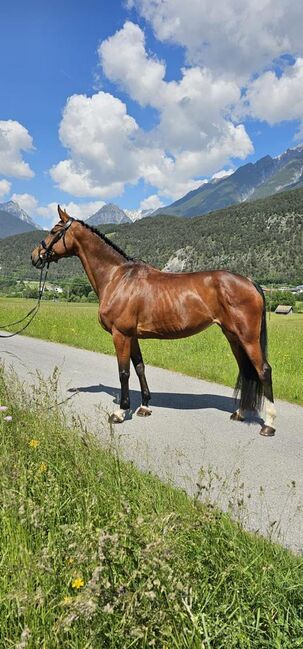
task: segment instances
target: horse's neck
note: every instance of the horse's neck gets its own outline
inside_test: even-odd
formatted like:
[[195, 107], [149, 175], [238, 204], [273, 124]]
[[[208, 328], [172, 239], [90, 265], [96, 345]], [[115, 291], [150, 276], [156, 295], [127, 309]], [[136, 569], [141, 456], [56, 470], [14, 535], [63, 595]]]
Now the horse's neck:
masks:
[[81, 237], [77, 238], [77, 256], [79, 257], [88, 278], [99, 298], [101, 298], [104, 289], [114, 272], [121, 264], [125, 263], [125, 258], [112, 248], [112, 247], [91, 231], [83, 229], [81, 232]]

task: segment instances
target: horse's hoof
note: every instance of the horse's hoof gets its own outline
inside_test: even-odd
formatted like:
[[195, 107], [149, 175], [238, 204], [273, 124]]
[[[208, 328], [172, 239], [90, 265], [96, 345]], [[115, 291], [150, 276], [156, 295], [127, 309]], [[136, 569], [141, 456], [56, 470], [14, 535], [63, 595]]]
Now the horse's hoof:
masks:
[[267, 437], [271, 437], [275, 436], [275, 429], [272, 427], [267, 425], [263, 425], [260, 431], [260, 435]]
[[152, 414], [152, 410], [149, 407], [141, 405], [141, 406], [137, 408], [136, 413], [136, 415], [143, 417], [149, 416]]
[[120, 409], [120, 410], [117, 411], [111, 414], [108, 419], [109, 423], [123, 423], [123, 422], [125, 418], [125, 411]]
[[235, 421], [239, 421], [243, 422], [244, 421], [244, 417], [237, 411], [235, 411], [235, 412], [231, 414], [230, 419]]

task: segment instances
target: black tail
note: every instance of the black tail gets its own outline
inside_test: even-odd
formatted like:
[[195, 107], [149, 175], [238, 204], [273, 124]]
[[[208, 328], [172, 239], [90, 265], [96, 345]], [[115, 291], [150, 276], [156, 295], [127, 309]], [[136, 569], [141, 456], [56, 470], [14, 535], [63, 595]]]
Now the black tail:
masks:
[[264, 293], [262, 288], [257, 282], [253, 282], [254, 285], [256, 289], [261, 296], [263, 300], [262, 320], [261, 322], [260, 343], [262, 351], [265, 360], [267, 357], [267, 335], [266, 312], [266, 305]]
[[[264, 395], [264, 387], [255, 368], [246, 353], [244, 349], [241, 349], [241, 365], [235, 389], [235, 396], [239, 398], [239, 405], [242, 410], [260, 410]], [[260, 344], [264, 360], [266, 360], [267, 354], [267, 336], [266, 313], [266, 307], [264, 294], [262, 288], [257, 283], [253, 282], [256, 289], [263, 298], [263, 305], [260, 338]]]

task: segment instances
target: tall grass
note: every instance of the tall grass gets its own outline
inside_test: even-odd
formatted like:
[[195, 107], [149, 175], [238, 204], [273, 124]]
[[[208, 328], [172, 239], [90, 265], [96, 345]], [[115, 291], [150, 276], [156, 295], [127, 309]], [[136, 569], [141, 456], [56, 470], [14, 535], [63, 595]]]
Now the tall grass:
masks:
[[[214, 326], [206, 331], [193, 337], [177, 340], [146, 340], [141, 342], [144, 359], [147, 363], [211, 381], [222, 383], [234, 387], [238, 370], [229, 345], [219, 328]], [[114, 349], [111, 336], [102, 330], [97, 318], [97, 304], [56, 303], [44, 302], [37, 317], [24, 333], [33, 336], [105, 353], [114, 354]], [[296, 403], [303, 404], [303, 314], [295, 314], [291, 316], [280, 316], [272, 314], [268, 321], [269, 343], [269, 358], [272, 365], [275, 396]], [[33, 303], [28, 300], [2, 299], [0, 301], [0, 324], [17, 319], [28, 310]]]
[[1, 559], [0, 582], [0, 648], [59, 649], [146, 649], [150, 647], [162, 649], [294, 649], [302, 647], [303, 627], [303, 561], [280, 547], [245, 532], [226, 515], [162, 483], [151, 475], [143, 475], [130, 464], [120, 460], [113, 438], [109, 449], [103, 448], [80, 424], [72, 430], [67, 428], [63, 416], [48, 398], [56, 389], [55, 376], [52, 385], [42, 384], [29, 396], [16, 381], [0, 372], [0, 403], [8, 409], [0, 411], [0, 543]]

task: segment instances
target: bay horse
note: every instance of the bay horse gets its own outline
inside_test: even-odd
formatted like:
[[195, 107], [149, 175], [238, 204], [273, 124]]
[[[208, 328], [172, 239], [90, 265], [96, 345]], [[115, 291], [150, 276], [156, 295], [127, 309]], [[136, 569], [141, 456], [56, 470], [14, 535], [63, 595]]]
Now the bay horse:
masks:
[[259, 410], [264, 399], [265, 405], [265, 417], [259, 434], [270, 437], [275, 434], [274, 421], [276, 413], [274, 405], [271, 371], [266, 355], [266, 312], [263, 292], [260, 286], [248, 278], [223, 270], [196, 272], [172, 273], [161, 271], [140, 260], [130, 258], [111, 240], [94, 228], [79, 220], [72, 218], [58, 206], [59, 221], [52, 229], [49, 235], [32, 252], [31, 259], [34, 266], [38, 268], [64, 257], [78, 256], [99, 301], [98, 319], [103, 328], [112, 335], [117, 357], [121, 388], [120, 407], [111, 417], [111, 422], [122, 423], [130, 406], [129, 391], [130, 358], [139, 379], [143, 404], [137, 409], [136, 414], [142, 416], [150, 415], [149, 401], [151, 397], [146, 379], [143, 360], [138, 340], [142, 338], [175, 339], [193, 335], [214, 324], [218, 324], [229, 343], [239, 368], [239, 374], [236, 388], [240, 394], [239, 407], [231, 416], [232, 420], [244, 421], [246, 410]]

